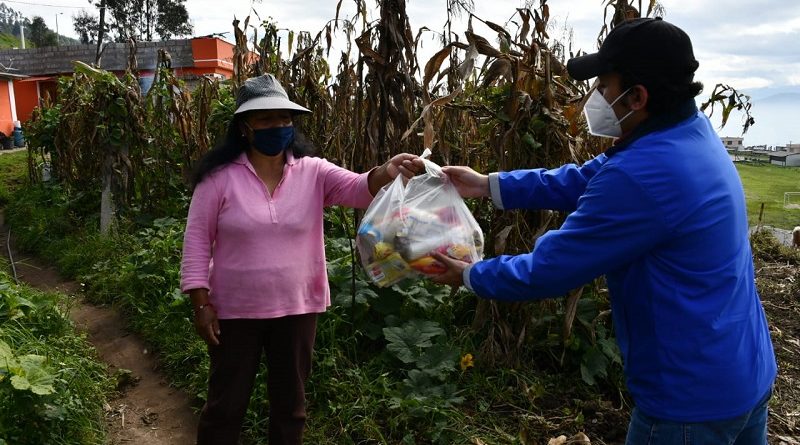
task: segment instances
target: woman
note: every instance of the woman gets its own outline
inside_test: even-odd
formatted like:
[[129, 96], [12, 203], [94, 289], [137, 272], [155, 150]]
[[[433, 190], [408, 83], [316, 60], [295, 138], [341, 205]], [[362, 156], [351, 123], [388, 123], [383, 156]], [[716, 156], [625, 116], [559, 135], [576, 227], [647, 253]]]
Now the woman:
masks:
[[197, 444], [236, 444], [252, 390], [262, 351], [267, 355], [270, 416], [269, 444], [301, 444], [305, 422], [304, 385], [310, 373], [317, 316], [330, 305], [323, 241], [323, 207], [336, 204], [360, 208], [367, 207], [379, 189], [400, 174], [409, 177], [424, 167], [415, 155], [401, 154], [367, 173], [356, 174], [319, 158], [309, 157], [310, 148], [294, 130], [293, 117], [311, 111], [291, 101], [275, 77], [269, 74], [247, 80], [238, 91], [235, 112], [225, 140], [202, 159], [194, 179], [194, 191], [187, 220], [182, 266], [182, 290], [191, 296], [196, 331], [209, 346], [210, 363], [208, 399], [201, 412]]

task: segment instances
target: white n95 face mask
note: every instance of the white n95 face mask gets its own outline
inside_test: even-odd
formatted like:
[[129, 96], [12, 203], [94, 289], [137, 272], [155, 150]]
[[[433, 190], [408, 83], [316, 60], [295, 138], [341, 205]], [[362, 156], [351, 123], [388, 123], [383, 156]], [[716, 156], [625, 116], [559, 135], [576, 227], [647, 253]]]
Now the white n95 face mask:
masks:
[[620, 119], [618, 119], [612, 107], [618, 101], [631, 89], [629, 88], [609, 104], [600, 92], [596, 88], [592, 93], [586, 103], [583, 111], [591, 134], [602, 137], [618, 138], [622, 135], [621, 122], [632, 114], [633, 110]]

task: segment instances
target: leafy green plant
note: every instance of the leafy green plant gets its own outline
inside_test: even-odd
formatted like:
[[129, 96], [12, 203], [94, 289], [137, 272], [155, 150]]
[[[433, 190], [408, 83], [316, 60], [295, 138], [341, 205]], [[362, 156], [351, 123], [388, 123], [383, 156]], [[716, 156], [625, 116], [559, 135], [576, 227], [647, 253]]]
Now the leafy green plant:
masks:
[[31, 301], [25, 298], [18, 290], [18, 288], [6, 282], [0, 282], [0, 324], [10, 320], [15, 320], [22, 317], [25, 317], [28, 312], [36, 308], [36, 305]]
[[4, 206], [9, 202], [11, 195], [27, 183], [27, 175], [26, 160], [27, 154], [23, 152], [18, 152], [14, 153], [6, 153], [0, 156], [0, 206]]
[[45, 365], [46, 357], [33, 354], [29, 354], [22, 356], [15, 356], [11, 350], [9, 345], [0, 340], [0, 382], [3, 382], [7, 378], [12, 388], [18, 391], [28, 391], [34, 394], [42, 396], [52, 394], [56, 391], [53, 387], [54, 380], [54, 376], [50, 373]]
[[65, 313], [59, 306], [61, 296], [38, 292], [11, 283], [7, 275], [0, 273], [0, 387], [0, 441], [17, 444], [39, 444], [48, 443], [71, 444], [99, 444], [104, 442], [104, 415], [102, 407], [112, 387], [104, 366], [97, 361], [96, 354], [83, 337], [77, 335]]
[[[441, 415], [443, 411], [451, 409], [465, 400], [458, 393], [457, 386], [448, 379], [456, 370], [460, 354], [457, 349], [446, 343], [446, 333], [437, 323], [425, 320], [410, 320], [399, 326], [383, 328], [383, 332], [387, 341], [387, 349], [409, 368], [401, 389], [391, 400], [390, 408], [402, 410], [419, 419], [425, 419], [428, 426], [426, 435], [430, 439], [439, 440], [443, 428], [448, 424], [446, 416]], [[413, 437], [403, 438], [408, 442]]]
[[[579, 300], [576, 317], [582, 328], [573, 334], [567, 343], [571, 349], [579, 351], [580, 357], [580, 375], [584, 382], [590, 385], [598, 385], [598, 379], [607, 379], [611, 381], [617, 381], [617, 385], [622, 385], [621, 377], [622, 361], [621, 354], [611, 331], [602, 320], [610, 316], [610, 310], [598, 311], [598, 303], [591, 297]], [[614, 374], [614, 378], [609, 377]]]
[[61, 124], [62, 114], [59, 105], [54, 105], [49, 107], [38, 107], [34, 109], [30, 119], [24, 124], [24, 129], [28, 145], [31, 148], [27, 151], [28, 163], [28, 172], [31, 183], [37, 183], [42, 179], [39, 175], [40, 167], [51, 159], [58, 165], [57, 153], [54, 150], [56, 143], [56, 137]]

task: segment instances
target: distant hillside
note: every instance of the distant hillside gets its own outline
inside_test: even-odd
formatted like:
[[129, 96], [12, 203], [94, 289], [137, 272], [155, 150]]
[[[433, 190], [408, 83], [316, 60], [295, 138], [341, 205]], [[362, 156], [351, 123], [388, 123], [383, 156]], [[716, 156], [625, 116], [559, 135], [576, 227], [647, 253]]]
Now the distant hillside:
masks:
[[[31, 20], [19, 12], [8, 6], [4, 3], [0, 2], [0, 48], [21, 48], [20, 33], [20, 22], [22, 22], [27, 30], [30, 26]], [[61, 35], [58, 38], [60, 45], [72, 45], [79, 44], [79, 40]], [[26, 38], [26, 48], [35, 47], [30, 40]]]
[[61, 35], [59, 35], [60, 45], [64, 46], [65, 45], [76, 45], [80, 44], [80, 40]]
[[18, 38], [20, 34], [19, 23], [23, 22], [26, 27], [30, 24], [30, 20], [22, 15], [23, 14], [8, 6], [4, 3], [0, 3], [0, 33], [9, 34]]
[[776, 105], [783, 104], [796, 106], [800, 105], [800, 93], [785, 92], [785, 93], [772, 95], [761, 99], [753, 99], [753, 102], [757, 104], [763, 104]]
[[[21, 48], [21, 42], [18, 36], [4, 32], [0, 32], [0, 49], [17, 48]], [[61, 35], [59, 38], [59, 42], [61, 46], [72, 45], [76, 45], [80, 43], [77, 39], [75, 39]], [[30, 48], [35, 47], [30, 40], [26, 40], [26, 48]]]
[[20, 40], [15, 36], [4, 32], [0, 32], [0, 48], [4, 49], [9, 48], [20, 48]]

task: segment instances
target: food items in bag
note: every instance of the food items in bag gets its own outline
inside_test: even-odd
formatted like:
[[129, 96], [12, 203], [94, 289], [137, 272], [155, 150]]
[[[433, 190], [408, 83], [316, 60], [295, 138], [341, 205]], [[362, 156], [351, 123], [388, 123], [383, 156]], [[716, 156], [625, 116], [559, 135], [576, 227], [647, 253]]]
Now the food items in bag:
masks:
[[367, 273], [374, 282], [382, 287], [391, 285], [410, 275], [417, 273], [428, 276], [434, 276], [446, 272], [446, 267], [432, 256], [432, 252], [437, 252], [460, 261], [473, 262], [474, 245], [482, 246], [482, 235], [474, 230], [470, 230], [460, 225], [452, 218], [450, 224], [443, 222], [440, 215], [447, 215], [449, 211], [424, 211], [403, 207], [394, 212], [387, 218], [367, 224], [363, 224], [358, 234], [359, 247], [362, 252], [367, 252]]
[[392, 245], [388, 243], [384, 242], [378, 242], [375, 246], [373, 250], [375, 259], [380, 260], [386, 258], [394, 253], [394, 249]]
[[463, 232], [457, 224], [447, 223], [441, 220], [436, 212], [428, 212], [415, 209], [408, 209], [400, 213], [405, 215], [401, 231], [396, 235], [394, 242], [396, 249], [408, 262], [427, 255], [431, 252], [448, 245], [463, 237]]
[[[446, 272], [446, 267], [431, 255], [437, 252], [460, 261], [472, 263], [481, 259], [483, 252], [483, 234], [479, 226], [454, 187], [446, 178], [440, 167], [425, 159], [426, 174], [415, 176], [404, 185], [402, 178], [398, 176], [393, 183], [381, 190], [367, 210], [357, 232], [357, 245], [365, 271], [372, 281], [379, 286], [384, 287], [394, 284], [405, 278], [422, 275], [433, 276]], [[430, 153], [427, 149], [422, 159]]]
[[367, 273], [372, 281], [380, 287], [385, 287], [394, 284], [409, 275], [412, 271], [408, 263], [401, 257], [399, 253], [395, 252], [386, 257], [372, 263], [367, 266]]
[[438, 249], [438, 252], [460, 261], [471, 262], [470, 254], [471, 255], [470, 247], [466, 245], [462, 244], [452, 244], [447, 246], [443, 246]]
[[[425, 275], [434, 276], [446, 272], [446, 267], [432, 256], [426, 255], [411, 261], [408, 263], [411, 268]], [[470, 248], [462, 244], [453, 244], [449, 245], [442, 245], [429, 251], [443, 254], [457, 260], [467, 262], [472, 262], [470, 255]]]
[[446, 267], [441, 263], [431, 256], [425, 256], [407, 263], [411, 268], [425, 275], [438, 275], [447, 271]]

